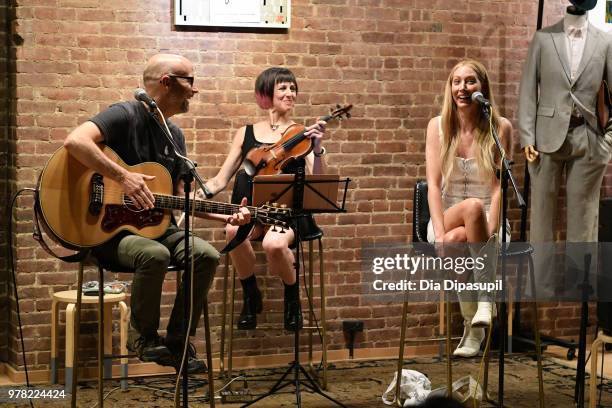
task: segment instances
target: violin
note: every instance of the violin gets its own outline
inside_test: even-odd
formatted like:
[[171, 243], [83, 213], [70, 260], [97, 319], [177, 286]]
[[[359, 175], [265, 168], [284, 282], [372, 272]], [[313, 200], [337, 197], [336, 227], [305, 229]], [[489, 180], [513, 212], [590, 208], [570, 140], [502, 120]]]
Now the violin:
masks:
[[[261, 146], [250, 151], [247, 155], [244, 161], [244, 167], [247, 174], [252, 177], [258, 174], [265, 175], [272, 175], [281, 173], [288, 163], [294, 160], [304, 157], [311, 152], [313, 148], [311, 139], [305, 136], [305, 126], [298, 124], [293, 124], [286, 129], [283, 133], [280, 140], [274, 144], [269, 146]], [[343, 107], [339, 106], [328, 115], [319, 120], [327, 122], [334, 119], [350, 118], [350, 111], [354, 105], [350, 104]]]

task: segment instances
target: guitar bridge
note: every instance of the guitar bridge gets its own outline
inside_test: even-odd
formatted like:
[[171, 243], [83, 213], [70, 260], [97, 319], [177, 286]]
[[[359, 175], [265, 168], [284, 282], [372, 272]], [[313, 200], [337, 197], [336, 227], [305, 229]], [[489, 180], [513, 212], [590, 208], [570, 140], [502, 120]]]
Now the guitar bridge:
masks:
[[96, 173], [94, 173], [91, 179], [90, 186], [90, 196], [88, 209], [89, 213], [95, 216], [99, 215], [101, 213], [103, 205], [104, 190], [103, 175]]

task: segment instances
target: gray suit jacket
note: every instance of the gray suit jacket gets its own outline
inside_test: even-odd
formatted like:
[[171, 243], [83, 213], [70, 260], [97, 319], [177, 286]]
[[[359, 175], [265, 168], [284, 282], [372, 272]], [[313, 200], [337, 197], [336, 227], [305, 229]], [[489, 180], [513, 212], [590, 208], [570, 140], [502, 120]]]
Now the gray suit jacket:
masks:
[[555, 152], [562, 146], [567, 134], [572, 107], [574, 103], [584, 117], [591, 132], [601, 135], [603, 131], [598, 126], [596, 114], [596, 106], [598, 90], [605, 75], [612, 80], [612, 46], [609, 35], [589, 24], [584, 51], [574, 81], [570, 81], [570, 65], [566, 49], [565, 34], [563, 30], [563, 19], [557, 23], [536, 32], [529, 47], [528, 56], [524, 66], [520, 87], [518, 114], [521, 146], [534, 145], [539, 152], [550, 153]]

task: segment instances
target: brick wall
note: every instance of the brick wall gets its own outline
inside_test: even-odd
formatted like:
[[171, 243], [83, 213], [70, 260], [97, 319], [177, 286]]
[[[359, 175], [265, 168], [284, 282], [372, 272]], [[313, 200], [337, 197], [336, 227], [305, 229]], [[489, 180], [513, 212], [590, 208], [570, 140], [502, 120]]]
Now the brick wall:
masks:
[[[522, 63], [536, 23], [537, 1], [375, 0], [293, 0], [292, 28], [287, 32], [229, 32], [176, 30], [171, 26], [170, 1], [66, 0], [18, 0], [15, 30], [24, 42], [16, 47], [16, 132], [11, 142], [15, 156], [10, 166], [17, 187], [34, 186], [37, 173], [70, 130], [116, 100], [130, 100], [133, 89], [139, 86], [141, 69], [149, 56], [161, 50], [184, 55], [195, 62], [199, 93], [189, 114], [176, 119], [185, 131], [189, 152], [198, 162], [201, 174], [210, 178], [221, 164], [235, 130], [264, 114], [255, 105], [252, 91], [255, 75], [270, 65], [286, 65], [297, 74], [301, 90], [294, 119], [305, 122], [326, 113], [330, 104], [354, 103], [353, 120], [329, 126], [326, 144], [330, 172], [353, 178], [346, 214], [321, 216], [318, 221], [324, 226], [331, 349], [345, 347], [340, 327], [343, 319], [364, 319], [366, 331], [358, 337], [356, 347], [389, 347], [397, 345], [401, 309], [399, 304], [365, 304], [360, 298], [360, 249], [362, 244], [410, 240], [413, 186], [416, 180], [425, 177], [424, 154], [424, 130], [429, 119], [438, 113], [444, 81], [450, 68], [463, 57], [484, 60], [492, 76], [500, 111], [516, 124], [518, 88]], [[31, 199], [19, 200], [16, 243], [18, 277], [29, 362], [42, 370], [49, 362], [50, 294], [71, 287], [75, 281], [75, 268], [51, 260], [31, 239]], [[235, 350], [250, 354], [289, 352], [292, 342], [285, 334], [259, 332], [237, 335]], [[425, 304], [413, 306], [414, 326], [407, 335], [427, 337], [434, 332], [438, 306]], [[279, 280], [265, 277], [266, 309], [282, 310], [282, 294]], [[222, 228], [199, 220], [196, 225], [201, 236], [222, 246]], [[214, 328], [220, 321], [222, 280], [218, 278], [211, 296]], [[566, 1], [547, 2], [545, 25], [561, 17]], [[12, 320], [9, 362], [19, 365], [16, 329]], [[523, 159], [517, 155], [516, 175], [522, 181]], [[518, 231], [518, 210], [511, 209], [513, 229]], [[168, 312], [172, 298], [171, 289], [165, 297], [164, 313]], [[572, 329], [561, 325], [559, 334], [569, 334]], [[264, 263], [260, 263], [259, 277], [266, 275]], [[220, 331], [215, 329], [212, 337], [218, 339]], [[218, 198], [228, 199], [228, 192]]]

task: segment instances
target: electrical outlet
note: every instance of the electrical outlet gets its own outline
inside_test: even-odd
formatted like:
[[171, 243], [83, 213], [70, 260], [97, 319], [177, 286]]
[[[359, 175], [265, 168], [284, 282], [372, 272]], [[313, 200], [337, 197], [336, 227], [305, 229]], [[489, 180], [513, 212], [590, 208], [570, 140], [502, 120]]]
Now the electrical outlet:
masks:
[[343, 331], [348, 332], [359, 332], [363, 331], [364, 327], [364, 325], [363, 321], [357, 320], [344, 320], [346, 321], [342, 321], [342, 323]]

